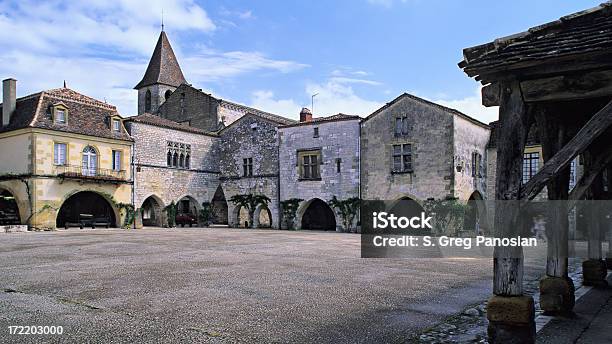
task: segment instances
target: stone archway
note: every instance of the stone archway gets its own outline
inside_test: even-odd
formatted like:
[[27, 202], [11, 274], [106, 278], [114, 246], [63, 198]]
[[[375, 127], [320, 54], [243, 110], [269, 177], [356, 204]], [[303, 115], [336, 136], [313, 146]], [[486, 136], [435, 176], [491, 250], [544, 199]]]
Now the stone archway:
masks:
[[61, 228], [67, 228], [71, 226], [82, 227], [94, 227], [98, 226], [111, 227], [117, 227], [117, 220], [116, 211], [107, 199], [98, 193], [91, 191], [81, 191], [73, 194], [64, 201], [58, 212], [56, 220], [56, 227]]
[[301, 229], [313, 230], [336, 231], [336, 217], [334, 212], [328, 204], [319, 198], [315, 198], [303, 204], [302, 211], [298, 211], [298, 219]]
[[7, 190], [0, 189], [0, 225], [20, 225], [22, 220], [16, 198], [12, 193]]
[[228, 225], [228, 204], [224, 193], [220, 184], [215, 192], [211, 201], [211, 219], [213, 224], [217, 224]]
[[470, 196], [467, 202], [466, 213], [464, 221], [464, 230], [469, 233], [473, 233], [478, 235], [483, 234], [488, 234], [489, 230], [487, 213], [486, 212], [486, 205], [481, 193], [478, 191], [474, 191]]
[[[422, 204], [417, 200], [408, 196], [404, 196], [394, 202], [393, 203], [388, 212], [398, 217], [404, 217], [409, 218], [418, 217], [420, 218], [425, 211]], [[413, 235], [425, 235], [430, 234], [431, 231], [426, 229], [417, 229], [407, 228], [402, 230], [403, 233]]]
[[141, 214], [142, 222], [143, 226], [148, 227], [163, 227], [166, 222], [164, 210], [165, 206], [162, 200], [158, 196], [152, 195], [147, 197], [140, 208], [141, 208]]
[[253, 218], [255, 228], [272, 228], [272, 214], [270, 210], [266, 205], [261, 204], [255, 209], [254, 216], [254, 220]]

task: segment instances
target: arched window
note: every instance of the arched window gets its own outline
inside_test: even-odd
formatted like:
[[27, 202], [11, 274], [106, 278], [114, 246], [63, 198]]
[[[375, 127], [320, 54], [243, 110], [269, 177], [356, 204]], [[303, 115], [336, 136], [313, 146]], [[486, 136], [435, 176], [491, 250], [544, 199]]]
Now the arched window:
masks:
[[177, 167], [178, 165], [178, 154], [175, 152], [173, 156], [173, 163], [172, 165], [173, 167]]
[[190, 156], [188, 153], [185, 158], [185, 168], [190, 169]]
[[171, 96], [172, 92], [171, 90], [167, 90], [164, 95], [165, 100], [166, 100]]
[[151, 112], [151, 94], [150, 90], [147, 90], [145, 96], [145, 112]]
[[184, 166], [185, 161], [185, 157], [184, 154], [181, 153], [180, 155], [179, 162], [179, 167], [183, 168], [185, 165]]
[[82, 174], [88, 176], [95, 176], [97, 168], [97, 154], [95, 149], [91, 146], [86, 146], [83, 151], [82, 162]]
[[172, 166], [172, 153], [169, 151], [167, 154], [167, 166]]

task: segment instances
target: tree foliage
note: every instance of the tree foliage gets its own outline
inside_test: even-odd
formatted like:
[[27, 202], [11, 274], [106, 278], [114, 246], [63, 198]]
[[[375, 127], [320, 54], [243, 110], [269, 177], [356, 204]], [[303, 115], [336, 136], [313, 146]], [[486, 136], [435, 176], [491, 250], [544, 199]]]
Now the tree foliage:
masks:
[[177, 206], [173, 200], [171, 203], [164, 208], [165, 213], [166, 212], [168, 223], [168, 227], [175, 227], [176, 216], [177, 210]]
[[202, 206], [199, 212], [199, 219], [201, 223], [205, 226], [207, 226], [210, 220], [211, 216], [211, 209], [212, 207], [210, 202], [206, 201], [202, 203]]
[[345, 200], [339, 200], [336, 196], [332, 196], [334, 197], [327, 203], [338, 212], [342, 219], [343, 225], [343, 230], [347, 232], [354, 232], [356, 228], [352, 225], [355, 223], [355, 219], [358, 213], [360, 205], [360, 199], [356, 197], [352, 197]]
[[238, 209], [242, 207], [247, 208], [249, 218], [248, 220], [250, 225], [253, 226], [254, 224], [254, 214], [255, 210], [259, 205], [263, 205], [267, 207], [268, 203], [272, 200], [264, 195], [242, 194], [231, 196], [230, 200]]
[[435, 223], [434, 224], [434, 230], [438, 233], [443, 233], [455, 235], [458, 235], [460, 230], [463, 228], [465, 214], [466, 212], [467, 206], [456, 199], [447, 199], [445, 200], [427, 200], [424, 204], [424, 210], [429, 214], [434, 214]]
[[304, 200], [297, 198], [293, 198], [286, 200], [280, 202], [282, 214], [282, 218], [285, 223], [288, 230], [295, 230], [294, 225], [297, 209], [299, 208], [299, 204]]

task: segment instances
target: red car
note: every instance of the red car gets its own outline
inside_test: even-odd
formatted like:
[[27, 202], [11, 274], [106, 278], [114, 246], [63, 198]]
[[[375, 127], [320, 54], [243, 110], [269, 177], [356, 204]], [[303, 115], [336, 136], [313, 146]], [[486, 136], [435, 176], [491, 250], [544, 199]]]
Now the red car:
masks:
[[192, 227], [193, 225], [197, 225], [197, 220], [193, 215], [189, 214], [177, 214], [175, 218], [175, 222], [177, 226], [180, 225], [185, 228], [185, 225], [189, 225], [189, 227]]

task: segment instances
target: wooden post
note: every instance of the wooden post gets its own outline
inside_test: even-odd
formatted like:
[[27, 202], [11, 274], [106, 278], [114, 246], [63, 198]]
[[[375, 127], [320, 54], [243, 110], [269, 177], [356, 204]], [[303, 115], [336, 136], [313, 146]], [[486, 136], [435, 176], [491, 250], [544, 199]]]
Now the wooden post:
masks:
[[[521, 226], [518, 225], [519, 211], [519, 194], [522, 181], [522, 159], [528, 131], [532, 123], [532, 119], [523, 101], [518, 81], [508, 81], [501, 84], [501, 102], [500, 100], [498, 139], [496, 193], [494, 232], [497, 237], [514, 237], [519, 235]], [[488, 334], [490, 343], [533, 343], [535, 339], [534, 306], [533, 298], [523, 295], [523, 253], [521, 247], [494, 247], [494, 273], [493, 290], [494, 296], [489, 300], [487, 310], [487, 317], [489, 321]]]
[[607, 193], [606, 201], [607, 200], [605, 209], [607, 210], [605, 222], [607, 230], [607, 239], [608, 247], [606, 255], [606, 265], [608, 270], [612, 270], [612, 209], [611, 211], [612, 205], [610, 199], [612, 199], [612, 164], [607, 166], [606, 171]]
[[[607, 286], [606, 276], [607, 274], [606, 264], [603, 258], [602, 251], [601, 228], [602, 216], [603, 212], [600, 205], [603, 194], [603, 181], [601, 172], [595, 179], [588, 193], [590, 199], [586, 205], [588, 208], [588, 217], [587, 221], [588, 225], [588, 260], [583, 261], [583, 284], [595, 286]], [[585, 169], [590, 169], [595, 156], [601, 152], [596, 146], [586, 152], [584, 157], [585, 165]]]
[[[540, 307], [548, 314], [570, 313], [575, 303], [575, 288], [572, 281], [568, 276], [568, 233], [569, 227], [567, 203], [569, 187], [570, 168], [566, 167], [557, 174], [551, 177], [547, 184], [548, 200], [551, 202], [546, 202], [547, 208], [547, 253], [546, 276], [540, 280]], [[543, 151], [544, 161], [548, 161], [569, 142], [573, 130], [559, 120], [558, 113], [552, 113], [541, 105], [535, 105], [534, 114], [537, 124]]]

